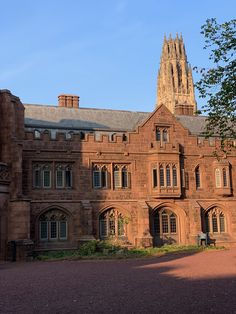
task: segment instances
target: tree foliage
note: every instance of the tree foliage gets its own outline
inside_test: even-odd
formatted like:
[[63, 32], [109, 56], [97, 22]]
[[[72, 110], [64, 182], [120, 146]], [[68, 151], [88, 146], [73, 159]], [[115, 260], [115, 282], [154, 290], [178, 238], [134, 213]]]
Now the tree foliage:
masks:
[[213, 63], [213, 67], [208, 69], [201, 69], [201, 79], [196, 84], [196, 86], [199, 91], [201, 97], [207, 99], [207, 102], [202, 111], [208, 115], [207, 123], [205, 131], [207, 137], [216, 136], [221, 139], [221, 150], [227, 150], [229, 139], [236, 139], [236, 61], [235, 57], [236, 47], [236, 20], [234, 19], [219, 25], [215, 18], [211, 18], [206, 20], [205, 24], [201, 28], [201, 32], [205, 38], [205, 45], [204, 49], [210, 49], [210, 54], [209, 58]]

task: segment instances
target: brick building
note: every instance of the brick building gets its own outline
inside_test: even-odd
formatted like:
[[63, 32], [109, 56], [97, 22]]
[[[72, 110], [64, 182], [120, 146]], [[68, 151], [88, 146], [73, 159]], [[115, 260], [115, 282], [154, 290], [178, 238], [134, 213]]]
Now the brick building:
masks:
[[163, 50], [158, 78], [157, 105], [153, 113], [79, 108], [79, 96], [67, 95], [59, 95], [57, 106], [22, 104], [19, 98], [13, 95], [7, 90], [0, 90], [0, 258], [6, 258], [11, 244], [16, 245], [17, 259], [24, 258], [26, 249], [35, 250], [63, 248], [76, 248], [79, 244], [92, 239], [101, 239], [114, 238], [129, 244], [140, 246], [162, 245], [166, 243], [187, 244], [195, 244], [197, 235], [202, 231], [210, 234], [218, 244], [231, 245], [236, 244], [236, 201], [234, 189], [236, 185], [236, 153], [217, 159], [212, 155], [218, 142], [215, 138], [206, 139], [201, 135], [205, 124], [205, 117], [195, 115], [196, 105], [191, 68], [188, 64], [182, 38], [164, 40]]

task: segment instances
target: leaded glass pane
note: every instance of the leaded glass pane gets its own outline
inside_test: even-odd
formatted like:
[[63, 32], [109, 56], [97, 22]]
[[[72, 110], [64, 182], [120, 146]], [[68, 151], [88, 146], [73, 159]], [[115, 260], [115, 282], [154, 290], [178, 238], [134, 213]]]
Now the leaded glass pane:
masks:
[[94, 170], [93, 173], [93, 184], [95, 188], [101, 187], [100, 186], [100, 171]]
[[164, 170], [162, 166], [161, 166], [159, 170], [160, 178], [160, 186], [163, 187], [164, 187], [165, 183], [164, 185]]
[[60, 188], [63, 187], [63, 170], [57, 170], [56, 173], [56, 186]]
[[107, 172], [106, 168], [103, 168], [101, 172], [101, 186], [104, 187], [102, 188], [107, 187]]
[[115, 236], [115, 221], [114, 217], [110, 218], [109, 219], [109, 236]]
[[43, 239], [48, 239], [48, 225], [47, 221], [41, 221], [40, 224], [40, 239], [45, 240]]
[[162, 233], [169, 233], [168, 220], [168, 215], [166, 213], [162, 213]]
[[226, 187], [228, 186], [227, 179], [227, 173], [225, 168], [221, 171], [223, 171], [223, 186]]
[[218, 227], [217, 218], [216, 214], [213, 214], [212, 217], [212, 228], [214, 233], [217, 233], [218, 231]]
[[176, 187], [177, 185], [177, 170], [175, 166], [174, 165], [172, 170], [173, 180], [173, 186]]
[[127, 188], [128, 186], [128, 177], [127, 170], [128, 169], [124, 168], [122, 170], [122, 186], [123, 188]]
[[159, 128], [157, 128], [156, 131], [156, 141], [160, 141], [161, 139], [161, 133]]
[[105, 219], [100, 219], [100, 236], [103, 237], [107, 237], [108, 233], [107, 235], [107, 220]]
[[57, 239], [57, 222], [55, 221], [51, 221], [50, 224], [50, 238], [53, 239]]
[[66, 239], [67, 237], [67, 222], [65, 221], [60, 221], [60, 239]]
[[34, 187], [41, 187], [41, 173], [40, 169], [36, 169], [35, 171], [34, 169]]
[[221, 178], [220, 169], [216, 169], [215, 172], [215, 176], [216, 186], [217, 188], [221, 187]]
[[120, 187], [121, 185], [120, 178], [120, 174], [119, 170], [114, 170], [114, 187]]
[[119, 217], [118, 218], [118, 236], [123, 236], [124, 234], [124, 220], [121, 216]]
[[170, 217], [170, 231], [171, 233], [175, 233], [177, 232], [176, 221], [176, 216], [173, 214], [171, 214]]
[[225, 224], [224, 215], [221, 213], [219, 217], [220, 221], [220, 232], [225, 232]]
[[43, 186], [46, 187], [50, 187], [51, 185], [51, 171], [49, 170], [44, 170], [43, 173]]
[[171, 181], [170, 172], [170, 168], [168, 165], [166, 168], [166, 182], [168, 187], [171, 186]]

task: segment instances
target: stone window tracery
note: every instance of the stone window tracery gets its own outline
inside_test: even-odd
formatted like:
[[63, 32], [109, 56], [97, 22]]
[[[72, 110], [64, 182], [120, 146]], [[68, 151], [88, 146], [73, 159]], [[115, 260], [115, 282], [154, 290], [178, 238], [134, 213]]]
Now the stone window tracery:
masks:
[[213, 233], [224, 233], [226, 230], [226, 225], [225, 216], [223, 212], [217, 207], [214, 207], [214, 208], [208, 211], [205, 215], [206, 232]]
[[39, 237], [41, 241], [58, 241], [67, 240], [68, 236], [68, 216], [61, 211], [56, 209], [53, 209], [44, 214], [40, 216], [39, 221]]
[[159, 141], [162, 147], [163, 143], [168, 143], [169, 141], [169, 129], [164, 127], [156, 127], [156, 140], [158, 143]]
[[178, 187], [178, 176], [177, 167], [176, 165], [171, 163], [169, 164], [162, 164], [162, 163], [157, 166], [158, 167], [154, 166], [152, 169], [152, 186], [153, 188], [157, 188], [159, 183], [160, 188], [171, 187]]
[[115, 164], [113, 167], [113, 184], [115, 189], [118, 188], [122, 188], [127, 189], [125, 188], [130, 188], [130, 180], [131, 176], [129, 170], [129, 166], [120, 164], [122, 165]]
[[33, 187], [36, 188], [43, 188], [48, 189], [53, 187], [58, 188], [72, 188], [72, 166], [71, 164], [61, 163], [56, 163], [58, 164], [52, 163], [54, 162], [48, 163], [39, 162], [33, 164]]
[[112, 238], [117, 238], [124, 237], [126, 233], [125, 230], [126, 229], [125, 222], [125, 218], [118, 210], [114, 209], [110, 209], [101, 214], [99, 218], [99, 227], [100, 237], [101, 239]]
[[108, 184], [109, 174], [107, 165], [99, 164], [94, 164], [93, 167], [93, 187], [96, 188], [108, 188]]
[[156, 211], [154, 214], [154, 235], [165, 234], [176, 234], [177, 232], [177, 216], [171, 211], [167, 209], [162, 209], [164, 210]]

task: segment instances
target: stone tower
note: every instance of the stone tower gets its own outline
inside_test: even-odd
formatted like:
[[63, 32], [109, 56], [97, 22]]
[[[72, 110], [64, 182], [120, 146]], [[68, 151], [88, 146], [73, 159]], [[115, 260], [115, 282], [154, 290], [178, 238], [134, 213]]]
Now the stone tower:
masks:
[[195, 100], [193, 80], [191, 67], [188, 63], [182, 36], [178, 37], [178, 34], [175, 39], [172, 39], [170, 35], [169, 39], [164, 38], [164, 42], [162, 52], [160, 67], [158, 74], [157, 99], [157, 106], [164, 104], [173, 114], [180, 115], [194, 115], [197, 110], [197, 105]]

